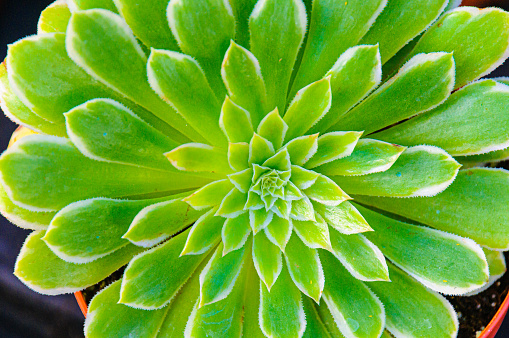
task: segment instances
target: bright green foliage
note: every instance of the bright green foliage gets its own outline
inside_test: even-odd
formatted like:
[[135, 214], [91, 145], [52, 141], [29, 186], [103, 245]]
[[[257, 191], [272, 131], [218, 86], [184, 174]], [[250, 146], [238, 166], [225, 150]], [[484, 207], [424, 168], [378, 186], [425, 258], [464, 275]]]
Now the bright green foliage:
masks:
[[472, 168], [480, 163], [492, 163], [509, 157], [508, 79], [474, 81], [503, 62], [509, 54], [509, 14], [497, 9], [455, 8], [459, 1], [431, 0], [313, 0], [71, 0], [54, 2], [41, 15], [37, 34], [10, 45], [6, 62], [0, 66], [0, 107], [10, 119], [38, 133], [16, 142], [0, 156], [0, 211], [19, 227], [35, 230], [24, 243], [14, 273], [31, 288], [47, 295], [73, 292], [95, 284], [125, 265], [124, 276], [93, 297], [85, 326], [86, 337], [324, 337], [330, 338], [455, 337], [458, 331], [457, 315], [440, 293], [462, 295], [481, 293], [507, 270], [501, 251], [509, 249], [509, 172], [503, 169]]

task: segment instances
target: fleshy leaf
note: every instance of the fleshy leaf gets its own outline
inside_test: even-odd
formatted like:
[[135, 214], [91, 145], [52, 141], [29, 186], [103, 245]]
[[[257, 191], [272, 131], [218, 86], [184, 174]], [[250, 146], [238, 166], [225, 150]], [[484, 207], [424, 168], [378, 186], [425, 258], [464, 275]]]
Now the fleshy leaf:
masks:
[[228, 162], [231, 168], [236, 171], [240, 171], [248, 168], [249, 152], [249, 143], [229, 143], [228, 150]]
[[231, 190], [233, 186], [229, 180], [223, 179], [210, 183], [183, 199], [183, 201], [187, 203], [195, 209], [198, 210], [204, 209], [210, 207], [219, 205], [224, 198]]
[[320, 248], [330, 250], [331, 248], [331, 243], [328, 226], [324, 219], [320, 215], [316, 215], [316, 221], [304, 221], [292, 220], [293, 228], [295, 232], [305, 244], [307, 246], [315, 249]]
[[297, 188], [302, 189], [306, 189], [312, 186], [317, 180], [320, 176], [319, 174], [313, 171], [305, 169], [301, 167], [293, 165], [291, 168], [291, 175], [290, 179], [292, 183], [294, 183]]
[[163, 154], [178, 146], [178, 143], [170, 139], [139, 118], [129, 110], [113, 100], [105, 99], [97, 99], [86, 102], [65, 114], [68, 135], [75, 146], [86, 156], [92, 159], [109, 162], [128, 164], [143, 167], [173, 171], [173, 168]]
[[313, 206], [309, 198], [305, 197], [300, 199], [292, 201], [291, 212], [291, 218], [298, 220], [307, 221], [305, 220], [315, 221], [315, 216]]
[[321, 135], [318, 139], [318, 147], [317, 151], [314, 155], [304, 166], [308, 169], [314, 168], [316, 167], [350, 155], [353, 151], [358, 141], [362, 134], [362, 132], [333, 132]]
[[224, 198], [220, 205], [216, 215], [228, 218], [232, 218], [236, 217], [243, 212], [245, 205], [247, 201], [248, 195], [247, 193], [242, 192], [236, 188], [233, 188]]
[[260, 231], [266, 228], [271, 221], [274, 215], [274, 213], [270, 211], [266, 211], [263, 207], [259, 209], [253, 210], [249, 210], [249, 214], [250, 226], [253, 230], [253, 234], [255, 235]]
[[221, 114], [219, 118], [219, 126], [227, 138], [230, 143], [243, 142], [249, 142], [253, 134], [253, 128], [250, 113], [235, 103], [227, 96], [221, 109]]
[[325, 272], [326, 283], [323, 294], [323, 298], [329, 309], [336, 323], [342, 334], [349, 338], [375, 338], [380, 336], [385, 326], [385, 313], [383, 305], [373, 292], [360, 281], [350, 275], [348, 271], [338, 264], [336, 258], [330, 253], [326, 251], [320, 251], [320, 257], [323, 262], [323, 268]]
[[280, 171], [286, 172], [291, 170], [291, 163], [289, 154], [286, 148], [284, 148], [278, 152], [263, 163], [262, 166], [266, 167]]
[[293, 227], [292, 221], [286, 218], [282, 218], [274, 214], [273, 218], [269, 224], [265, 229], [265, 233], [268, 239], [273, 243], [279, 247], [281, 251], [285, 252], [285, 248], [291, 236]]
[[87, 337], [96, 338], [107, 336], [113, 332], [117, 335], [122, 336], [134, 335], [140, 337], [151, 337], [157, 335], [159, 329], [165, 318], [168, 309], [163, 309], [151, 311], [145, 311], [137, 309], [118, 303], [121, 284], [120, 280], [111, 284], [96, 294], [89, 305], [87, 317], [85, 323], [84, 331]]
[[152, 49], [147, 65], [148, 81], [157, 94], [172, 106], [185, 120], [195, 130], [212, 145], [221, 146], [225, 145], [226, 139], [218, 124], [221, 111], [221, 105], [208, 83], [206, 75], [200, 66], [192, 57], [176, 52], [164, 50], [158, 50]]
[[456, 64], [456, 81], [455, 88], [459, 88], [472, 81], [489, 73], [503, 63], [509, 54], [509, 14], [498, 8], [479, 9], [472, 7], [460, 7], [445, 15], [432, 26], [421, 38], [411, 54], [440, 51], [453, 52]]
[[218, 244], [221, 239], [221, 231], [226, 219], [214, 215], [217, 210], [217, 207], [212, 209], [203, 215], [195, 222], [190, 231], [184, 248], [179, 256], [190, 255], [199, 255], [207, 251], [211, 248]]
[[425, 227], [412, 225], [395, 220], [360, 206], [356, 205], [375, 231], [364, 234], [370, 241], [379, 246], [381, 251], [395, 264], [429, 288], [441, 293], [458, 295], [466, 293], [481, 287], [487, 282], [489, 275], [488, 266], [485, 256], [480, 247], [472, 240]]
[[[448, 2], [447, 0], [414, 0], [410, 1], [404, 0], [390, 0], [382, 12], [366, 35], [362, 39], [359, 44], [379, 44], [383, 64], [397, 53], [401, 48], [422, 32], [437, 19], [444, 9]], [[418, 11], [419, 15], [415, 15]]]
[[326, 176], [322, 175], [319, 175], [315, 182], [308, 188], [303, 191], [305, 195], [314, 201], [329, 206], [336, 206], [345, 201], [351, 198], [332, 180]]
[[332, 245], [331, 253], [339, 260], [352, 276], [359, 280], [366, 281], [390, 281], [389, 274], [386, 261], [384, 256], [378, 247], [368, 240], [362, 235], [358, 234], [344, 235], [335, 230], [330, 230], [330, 238]]
[[456, 313], [450, 303], [442, 296], [428, 289], [391, 264], [389, 264], [389, 268], [391, 279], [391, 283], [383, 282], [373, 282], [368, 284], [370, 288], [374, 291], [383, 303], [385, 307], [386, 317], [386, 327], [394, 336], [399, 338], [408, 337], [415, 338], [424, 336], [449, 338], [456, 337], [459, 325]]
[[[251, 121], [254, 126], [257, 126], [267, 112], [267, 96], [259, 62], [250, 51], [231, 41], [230, 46], [226, 53], [222, 64], [221, 73], [223, 81], [230, 96], [233, 101], [250, 112]], [[242, 0], [238, 2], [246, 2]], [[236, 31], [236, 35], [240, 32]]]
[[454, 60], [452, 54], [446, 53], [418, 54], [404, 65], [396, 75], [380, 87], [365, 100], [341, 118], [330, 130], [364, 130], [364, 135], [368, 134], [431, 109], [443, 103], [448, 97], [454, 86]]
[[385, 171], [389, 169], [404, 151], [406, 147], [371, 139], [360, 139], [357, 143], [351, 155], [320, 166], [313, 169], [318, 172], [330, 176], [339, 175], [348, 176], [365, 175]]
[[228, 160], [227, 155], [222, 148], [214, 147], [209, 145], [197, 143], [188, 143], [180, 146], [165, 154], [175, 168], [184, 171], [207, 172], [226, 174], [232, 173]]
[[324, 275], [321, 263], [316, 249], [309, 248], [298, 236], [294, 234], [291, 237], [285, 249], [285, 257], [288, 269], [292, 279], [296, 286], [307, 296], [315, 300], [316, 303], [319, 303], [324, 287]]
[[485, 291], [490, 287], [504, 275], [507, 269], [504, 253], [500, 251], [492, 250], [486, 248], [482, 248], [487, 260], [489, 268], [489, 277], [488, 281], [484, 286], [466, 294], [463, 296], [473, 296]]
[[303, 298], [303, 303], [305, 312], [306, 324], [306, 330], [304, 333], [303, 338], [312, 338], [317, 337], [328, 338], [332, 338], [328, 330], [324, 324], [312, 302], [309, 298]]
[[[492, 80], [484, 80], [467, 86], [452, 94], [450, 98], [442, 105], [435, 109], [389, 129], [373, 135], [373, 137], [382, 140], [411, 146], [419, 144], [435, 145], [442, 148], [454, 156], [460, 156], [480, 154], [503, 149], [509, 147], [509, 116], [506, 111], [509, 103], [509, 86], [498, 83]], [[458, 121], [463, 121], [459, 125]]]
[[152, 310], [161, 308], [168, 304], [187, 281], [206, 257], [206, 255], [190, 255], [178, 257], [183, 248], [189, 231], [187, 231], [178, 235], [161, 245], [151, 249], [133, 258], [129, 263], [124, 273], [121, 290], [119, 303], [124, 304], [135, 308], [147, 310]]
[[331, 106], [332, 98], [330, 76], [310, 84], [297, 92], [294, 99], [290, 104], [283, 118], [289, 127], [284, 140], [287, 142], [304, 134], [324, 116], [327, 114]]
[[130, 261], [133, 256], [143, 250], [133, 245], [128, 245], [112, 254], [87, 264], [75, 264], [65, 262], [53, 253], [42, 239], [45, 233], [44, 231], [36, 231], [28, 236], [21, 250], [16, 262], [14, 274], [25, 284], [32, 289], [40, 293], [48, 295], [53, 295], [76, 292], [99, 282]]
[[223, 256], [228, 254], [230, 252], [242, 248], [246, 242], [251, 232], [249, 220], [249, 212], [245, 212], [234, 218], [227, 218], [222, 228]]
[[291, 159], [292, 164], [300, 166], [304, 165], [317, 151], [318, 147], [318, 134], [315, 134], [298, 137], [293, 139], [285, 145], [286, 150], [287, 149]]
[[71, 16], [71, 13], [68, 6], [65, 1], [55, 1], [43, 10], [40, 15], [37, 27], [38, 34], [53, 33], [60, 32], [65, 33], [66, 31], [67, 25]]
[[72, 12], [97, 8], [107, 9], [108, 10], [116, 13], [116, 8], [113, 0], [66, 0], [67, 3]]
[[281, 251], [279, 247], [272, 243], [268, 238], [265, 232], [262, 231], [255, 235], [253, 239], [253, 251], [252, 255], [255, 268], [261, 280], [270, 292], [272, 287], [280, 275], [283, 265]]
[[205, 213], [205, 211], [197, 211], [188, 204], [178, 198], [153, 204], [142, 209], [133, 220], [127, 232], [122, 237], [132, 242], [133, 244], [144, 247], [150, 247], [166, 239], [182, 230], [187, 226], [197, 221], [199, 217]]
[[246, 194], [251, 186], [253, 174], [253, 169], [249, 168], [244, 170], [228, 175], [228, 178], [233, 185], [240, 191]]
[[286, 133], [289, 127], [281, 117], [277, 108], [271, 112], [264, 117], [258, 126], [257, 133], [272, 143], [276, 151], [278, 149], [282, 146]]
[[34, 211], [57, 211], [69, 204], [76, 201], [99, 196], [115, 198], [188, 189], [205, 184], [211, 180], [180, 173], [146, 169], [124, 165], [94, 161], [84, 156], [66, 139], [49, 136], [35, 135], [25, 137], [4, 153], [0, 159], [1, 180], [10, 198], [17, 204]]
[[423, 196], [427, 197], [434, 196], [446, 189], [454, 180], [458, 172], [460, 165], [448, 154], [440, 148], [429, 146], [415, 146], [405, 150], [391, 168], [384, 172], [371, 174], [366, 176], [333, 176], [335, 182], [350, 194], [356, 194], [372, 196], [413, 197]]
[[249, 164], [262, 164], [266, 160], [275, 154], [274, 148], [271, 142], [257, 134], [255, 132], [249, 144]]
[[282, 338], [291, 337], [301, 337], [306, 327], [306, 320], [300, 292], [291, 279], [287, 268], [283, 267], [280, 276], [269, 292], [264, 283], [260, 280], [260, 304], [259, 317], [260, 327], [266, 337]]
[[508, 216], [509, 194], [509, 171], [501, 169], [475, 168], [476, 169], [461, 170], [453, 184], [442, 193], [432, 198], [418, 199], [405, 199], [381, 198], [362, 196], [356, 196], [355, 199], [362, 203], [403, 216], [407, 218], [427, 225], [437, 229], [449, 232], [472, 239], [479, 244], [492, 249], [501, 250], [509, 250], [509, 229], [505, 224]]
[[250, 40], [250, 49], [258, 60], [266, 87], [267, 99], [267, 106], [270, 110], [277, 106], [280, 112], [285, 112], [288, 86], [297, 55], [305, 35], [307, 22], [305, 7], [301, 0], [262, 0], [257, 2], [249, 18]]
[[345, 201], [340, 204], [335, 206], [316, 203], [313, 204], [315, 211], [321, 215], [327, 222], [331, 226], [341, 233], [347, 235], [360, 233], [368, 231], [372, 231], [372, 229], [367, 222], [354, 206], [349, 201]]

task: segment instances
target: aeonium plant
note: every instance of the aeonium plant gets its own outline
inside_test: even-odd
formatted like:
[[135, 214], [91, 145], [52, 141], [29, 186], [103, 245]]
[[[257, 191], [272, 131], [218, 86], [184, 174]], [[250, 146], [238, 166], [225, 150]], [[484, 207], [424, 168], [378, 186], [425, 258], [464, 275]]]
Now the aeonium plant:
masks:
[[71, 293], [93, 285], [127, 264], [122, 278], [103, 289], [91, 301], [84, 331], [88, 337], [395, 337], [456, 337], [458, 330], [457, 313], [441, 294], [464, 295], [479, 292], [505, 272], [504, 250], [509, 249], [508, 206], [509, 173], [503, 169], [479, 168], [461, 169], [462, 164], [496, 161], [509, 156], [509, 87], [500, 80], [476, 80], [503, 63], [509, 51], [509, 14], [498, 9], [457, 8], [457, 1], [425, 0], [307, 0], [73, 0], [55, 2], [41, 14], [38, 34], [12, 44], [0, 73], [2, 109], [11, 119], [37, 133], [18, 140], [0, 158], [2, 214], [19, 226], [34, 230], [22, 247], [14, 274], [33, 290], [46, 294]]

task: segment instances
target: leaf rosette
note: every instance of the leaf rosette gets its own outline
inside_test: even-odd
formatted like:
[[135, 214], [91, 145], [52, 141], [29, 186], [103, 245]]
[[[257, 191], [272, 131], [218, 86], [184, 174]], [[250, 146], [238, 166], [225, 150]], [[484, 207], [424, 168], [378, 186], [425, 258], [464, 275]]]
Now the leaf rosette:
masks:
[[505, 272], [504, 250], [509, 249], [509, 230], [506, 226], [509, 173], [504, 169], [481, 168], [474, 165], [506, 159], [509, 142], [509, 88], [504, 79], [475, 81], [505, 61], [509, 48], [509, 14], [499, 9], [458, 8], [444, 0], [423, 1], [235, 0], [98, 0], [57, 1], [41, 13], [37, 34], [12, 44], [0, 72], [2, 110], [27, 132], [0, 157], [0, 210], [16, 225], [35, 230], [27, 239], [16, 262], [15, 274], [29, 287], [46, 295], [78, 291], [97, 283], [126, 264], [122, 278], [97, 294], [91, 302], [85, 328], [86, 336], [203, 337], [455, 337], [458, 331], [458, 316], [442, 294], [470, 295], [486, 288]]

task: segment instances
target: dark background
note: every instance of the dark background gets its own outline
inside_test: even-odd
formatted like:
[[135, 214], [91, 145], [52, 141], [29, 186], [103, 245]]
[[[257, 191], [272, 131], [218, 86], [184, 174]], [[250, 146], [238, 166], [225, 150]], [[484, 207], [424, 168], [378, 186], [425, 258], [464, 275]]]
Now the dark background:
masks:
[[[83, 337], [83, 317], [72, 295], [54, 296], [50, 297], [37, 294], [26, 287], [12, 274], [15, 260], [25, 238], [30, 232], [16, 227], [0, 216], [0, 338], [66, 338]], [[0, 61], [5, 58], [7, 45], [19, 39], [36, 33], [37, 21], [40, 12], [53, 0], [0, 0]], [[0, 151], [6, 148], [11, 134], [17, 126], [0, 113]], [[509, 10], [509, 0], [483, 0], [483, 5], [496, 5]], [[505, 64], [490, 75], [490, 77], [503, 76], [509, 76], [509, 62]], [[505, 338], [509, 337], [509, 315], [496, 337]], [[471, 3], [474, 0], [465, 0]]]

